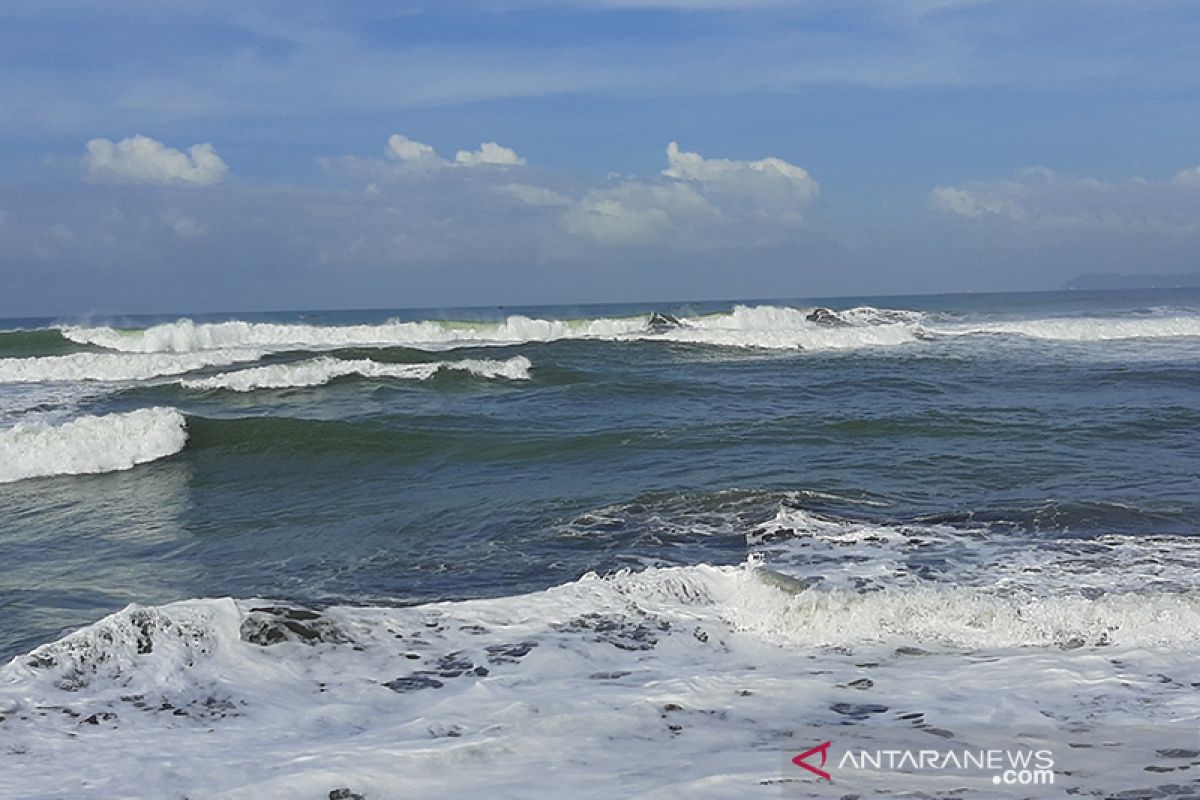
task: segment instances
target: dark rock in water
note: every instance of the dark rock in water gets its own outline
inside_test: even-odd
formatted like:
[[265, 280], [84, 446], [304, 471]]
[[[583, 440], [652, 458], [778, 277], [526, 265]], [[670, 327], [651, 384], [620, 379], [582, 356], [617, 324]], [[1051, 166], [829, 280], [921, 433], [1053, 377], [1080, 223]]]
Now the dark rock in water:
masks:
[[883, 705], [875, 704], [857, 704], [840, 702], [834, 704], [829, 708], [837, 713], [855, 720], [864, 720], [872, 715], [884, 713], [888, 711], [888, 707]]
[[868, 678], [862, 678], [852, 681], [847, 684], [848, 687], [863, 690], [871, 689], [874, 685], [874, 682]]
[[478, 666], [471, 660], [463, 655], [460, 650], [441, 657], [437, 662], [437, 674], [444, 678], [454, 678], [469, 674], [481, 677], [487, 676], [490, 672], [486, 667]]
[[652, 312], [645, 326], [652, 332], [657, 333], [663, 332], [683, 326], [681, 322], [677, 317], [670, 314], [656, 312]]
[[1158, 755], [1165, 758], [1184, 759], [1194, 759], [1200, 756], [1200, 751], [1189, 749], [1177, 748], [1179, 749], [1168, 749], [1155, 751]]
[[349, 638], [335, 625], [322, 617], [321, 613], [308, 609], [295, 607], [273, 606], [253, 608], [243, 622], [240, 631], [241, 638], [245, 641], [262, 646], [271, 646], [287, 641], [299, 641], [312, 646], [321, 642], [340, 643], [348, 642]]
[[827, 326], [843, 326], [848, 324], [838, 313], [831, 309], [823, 307], [814, 308], [806, 317], [806, 321]]
[[342, 787], [330, 791], [328, 795], [329, 800], [366, 800], [364, 795], [354, 792], [348, 788]]
[[896, 655], [911, 655], [918, 656], [929, 655], [930, 651], [921, 648], [909, 646], [902, 646], [895, 649]]
[[527, 641], [514, 644], [493, 645], [486, 648], [489, 661], [494, 664], [505, 663], [517, 663], [519, 659], [524, 657], [536, 647], [538, 643], [531, 641]]
[[668, 621], [647, 616], [644, 622], [617, 615], [604, 615], [596, 613], [587, 613], [565, 623], [552, 623], [552, 628], [561, 632], [579, 633], [588, 632], [596, 634], [589, 637], [592, 641], [605, 642], [621, 650], [630, 651], [641, 651], [650, 650], [656, 647], [661, 634], [669, 632], [671, 627]]
[[426, 672], [418, 672], [408, 676], [399, 677], [382, 685], [396, 692], [401, 693], [429, 688], [441, 688], [446, 684]]

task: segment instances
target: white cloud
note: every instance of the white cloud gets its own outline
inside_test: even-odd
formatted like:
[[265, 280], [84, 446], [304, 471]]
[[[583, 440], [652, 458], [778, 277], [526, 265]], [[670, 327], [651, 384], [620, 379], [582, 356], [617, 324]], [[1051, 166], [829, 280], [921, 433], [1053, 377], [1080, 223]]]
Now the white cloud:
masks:
[[1200, 188], [1200, 166], [1183, 170], [1177, 173], [1172, 179], [1172, 183], [1183, 186]]
[[770, 179], [781, 178], [794, 185], [807, 196], [815, 197], [819, 190], [818, 185], [804, 169], [778, 158], [770, 157], [755, 161], [745, 161], [726, 159], [706, 159], [698, 153], [681, 151], [676, 142], [670, 142], [667, 148], [668, 167], [661, 173], [665, 176], [683, 180], [693, 180], [709, 183], [733, 183], [756, 179], [757, 175]]
[[1153, 181], [1138, 177], [1117, 181], [1062, 175], [1044, 167], [1018, 169], [1010, 178], [971, 181], [961, 186], [938, 186], [931, 191], [930, 200], [935, 209], [962, 218], [980, 221], [993, 220], [1032, 229], [1082, 229], [1150, 233], [1200, 233], [1200, 172], [1200, 168], [1184, 170], [1166, 181]]
[[495, 142], [484, 142], [478, 151], [471, 151], [461, 150], [456, 153], [455, 162], [463, 166], [498, 165], [523, 165], [527, 162], [510, 148], [502, 146]]
[[1002, 193], [984, 188], [969, 189], [948, 186], [935, 188], [931, 194], [931, 199], [935, 207], [943, 211], [972, 219], [991, 214], [1017, 220], [1023, 219], [1026, 215], [1023, 209], [1015, 202], [1004, 197]]
[[551, 189], [527, 184], [515, 183], [511, 183], [497, 187], [497, 191], [515, 198], [527, 206], [538, 207], [558, 207], [571, 205], [573, 201], [564, 195]]
[[225, 176], [229, 168], [216, 152], [212, 145], [207, 143], [194, 145], [185, 153], [146, 136], [136, 135], [115, 143], [102, 137], [87, 141], [84, 163], [90, 180], [98, 182], [119, 182], [167, 185], [171, 184], [210, 185], [219, 183]]
[[435, 149], [430, 145], [416, 141], [398, 133], [390, 136], [385, 149], [387, 156], [395, 160], [409, 164], [427, 166], [444, 166], [447, 162], [438, 156]]
[[770, 230], [777, 232], [801, 225], [809, 206], [819, 193], [819, 185], [803, 168], [774, 157], [753, 161], [705, 158], [698, 153], [681, 151], [674, 141], [666, 148], [668, 163], [657, 182], [618, 177], [614, 187], [591, 190], [577, 205], [564, 212], [563, 223], [568, 233], [619, 244], [644, 243], [673, 236], [679, 245], [696, 246], [710, 239], [715, 228], [730, 225], [741, 226], [735, 240]]
[[563, 216], [564, 227], [569, 233], [609, 243], [624, 245], [649, 243], [683, 227], [706, 222], [716, 224], [721, 216], [695, 188], [680, 183], [656, 185], [630, 180], [611, 188], [592, 190], [578, 203], [567, 210]]
[[459, 150], [453, 162], [441, 157], [433, 146], [410, 138], [399, 133], [389, 136], [384, 150], [387, 160], [383, 161], [347, 156], [336, 159], [320, 159], [322, 165], [338, 167], [347, 172], [362, 175], [376, 174], [380, 178], [392, 177], [397, 178], [410, 177], [417, 173], [432, 173], [449, 168], [463, 168], [493, 165], [510, 166], [526, 165], [526, 161], [513, 150], [493, 142], [485, 142], [475, 151]]
[[706, 194], [723, 208], [744, 217], [758, 217], [774, 224], [797, 225], [803, 221], [806, 209], [819, 195], [819, 184], [803, 168], [773, 156], [753, 161], [705, 158], [698, 153], [682, 151], [674, 141], [667, 146], [668, 165], [661, 175], [674, 180], [699, 183]]

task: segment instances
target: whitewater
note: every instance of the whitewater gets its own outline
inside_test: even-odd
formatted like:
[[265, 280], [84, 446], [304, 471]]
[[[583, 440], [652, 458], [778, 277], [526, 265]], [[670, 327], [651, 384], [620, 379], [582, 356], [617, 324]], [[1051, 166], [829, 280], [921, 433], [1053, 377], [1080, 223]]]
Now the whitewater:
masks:
[[[97, 798], [744, 797], [1190, 797], [1200, 762], [1200, 536], [1200, 292], [1185, 290], [673, 303], [573, 307], [295, 312], [0, 323], [0, 798]], [[960, 750], [1022, 745], [1053, 753], [1053, 784], [1002, 786], [991, 772], [846, 769], [839, 760], [849, 750]], [[830, 782], [792, 760], [830, 741]]]

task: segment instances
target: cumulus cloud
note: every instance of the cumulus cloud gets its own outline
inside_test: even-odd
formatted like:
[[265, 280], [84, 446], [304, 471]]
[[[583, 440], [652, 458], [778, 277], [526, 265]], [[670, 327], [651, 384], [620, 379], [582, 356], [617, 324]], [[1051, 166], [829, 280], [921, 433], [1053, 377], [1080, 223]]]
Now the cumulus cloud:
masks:
[[387, 156], [393, 159], [410, 164], [439, 165], [446, 164], [437, 154], [435, 148], [427, 144], [413, 140], [399, 133], [391, 135], [387, 141], [385, 152]]
[[1006, 179], [972, 181], [960, 186], [938, 186], [930, 193], [930, 202], [935, 209], [956, 217], [984, 222], [991, 220], [1033, 229], [1084, 229], [1152, 233], [1198, 233], [1200, 227], [1200, 168], [1183, 170], [1166, 181], [1153, 181], [1138, 177], [1119, 181], [1064, 175], [1043, 167], [1020, 169]]
[[818, 185], [803, 168], [774, 157], [769, 157], [755, 161], [745, 161], [715, 158], [707, 159], [698, 153], [682, 151], [673, 140], [667, 147], [668, 167], [661, 172], [665, 176], [682, 180], [692, 180], [710, 183], [741, 183], [761, 177], [768, 179], [781, 179], [793, 186], [805, 197], [815, 197], [819, 190]]
[[526, 161], [510, 148], [502, 146], [495, 142], [484, 142], [478, 151], [459, 150], [455, 158], [456, 163], [463, 166], [497, 165], [508, 166], [524, 165]]
[[92, 139], [86, 143], [87, 152], [83, 160], [89, 180], [100, 182], [117, 182], [165, 185], [178, 184], [202, 186], [216, 184], [224, 179], [228, 168], [210, 143], [194, 145], [185, 153], [146, 136], [136, 135], [115, 143], [105, 138]]
[[478, 150], [462, 150], [458, 151], [453, 162], [441, 157], [432, 145], [417, 141], [399, 133], [390, 135], [385, 148], [385, 153], [389, 160], [398, 164], [407, 169], [432, 170], [450, 167], [473, 167], [494, 165], [503, 166], [518, 166], [526, 164], [526, 160], [518, 155], [514, 150], [494, 142], [483, 142]]
[[805, 169], [775, 157], [749, 161], [703, 157], [699, 153], [682, 151], [675, 141], [667, 146], [667, 165], [656, 182], [633, 178], [618, 178], [615, 186], [592, 190], [562, 216], [567, 232], [619, 244], [643, 243], [670, 235], [699, 244], [717, 227], [729, 224], [742, 225], [752, 234], [764, 225], [777, 229], [793, 228], [803, 223], [808, 207], [819, 194], [819, 185]]

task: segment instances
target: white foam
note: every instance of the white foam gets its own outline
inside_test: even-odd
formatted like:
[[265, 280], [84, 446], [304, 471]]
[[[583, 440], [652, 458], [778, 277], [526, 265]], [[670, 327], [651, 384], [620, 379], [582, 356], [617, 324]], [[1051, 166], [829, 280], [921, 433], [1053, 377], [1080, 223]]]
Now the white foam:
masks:
[[[800, 778], [781, 757], [836, 735], [843, 741], [859, 713], [890, 747], [910, 733], [927, 746], [940, 742], [918, 728], [950, 729], [957, 745], [979, 730], [1058, 733], [1058, 744], [1094, 740], [1088, 729], [1103, 723], [1185, 719], [1194, 714], [1200, 627], [1196, 595], [1114, 596], [1105, 600], [1003, 597], [945, 587], [864, 594], [786, 589], [752, 562], [736, 567], [665, 568], [583, 579], [542, 592], [502, 598], [401, 608], [333, 608], [287, 619], [261, 601], [193, 600], [155, 608], [132, 607], [14, 661], [0, 671], [0, 795], [31, 797], [322, 797], [343, 786], [372, 798], [470, 796], [611, 797], [614, 785], [628, 797], [778, 797], [780, 778]], [[1062, 752], [1072, 785], [1111, 787], [1112, 776], [1090, 777]], [[881, 789], [929, 789], [920, 776], [886, 774]], [[1138, 776], [1144, 763], [1122, 763], [1107, 736], [1102, 761]]]
[[918, 315], [913, 312], [887, 314], [883, 310], [863, 307], [844, 312], [841, 325], [825, 325], [809, 321], [807, 317], [811, 310], [769, 306], [750, 307], [738, 306], [730, 313], [684, 320], [685, 324], [671, 329], [656, 337], [673, 341], [726, 346], [778, 349], [839, 350], [902, 345], [916, 340]]
[[57, 425], [40, 422], [24, 422], [0, 431], [0, 483], [45, 476], [99, 473], [123, 470], [177, 453], [185, 446], [187, 436], [184, 416], [176, 410], [169, 408], [149, 408], [126, 413], [82, 417]]
[[435, 321], [407, 322], [394, 321], [375, 325], [346, 325], [322, 326], [234, 321], [202, 325], [186, 319], [141, 330], [122, 330], [105, 327], [63, 329], [63, 335], [76, 342], [87, 343], [125, 352], [183, 352], [232, 347], [260, 347], [274, 350], [401, 346], [441, 348], [462, 344], [501, 345], [569, 338], [611, 337], [644, 328], [644, 318], [580, 320], [544, 320], [511, 315], [504, 323], [461, 324]]
[[677, 326], [650, 325], [650, 316], [565, 320], [511, 316], [499, 323], [462, 323], [439, 321], [399, 322], [365, 325], [327, 325], [232, 322], [204, 324], [185, 319], [140, 330], [125, 330], [106, 327], [72, 327], [61, 330], [71, 340], [125, 352], [189, 352], [225, 348], [251, 347], [272, 350], [404, 346], [434, 350], [463, 346], [498, 346], [568, 339], [659, 340], [744, 348], [826, 350], [893, 347], [931, 336], [1006, 335], [1039, 339], [1082, 342], [1148, 338], [1200, 337], [1200, 316], [1171, 311], [1139, 318], [1121, 317], [1052, 318], [982, 322], [955, 322], [915, 311], [864, 306], [824, 313], [825, 323], [809, 319], [812, 308], [738, 305], [731, 312], [679, 318]]
[[412, 364], [382, 363], [367, 359], [347, 360], [325, 357], [292, 363], [262, 366], [195, 379], [184, 379], [179, 382], [187, 389], [222, 389], [243, 392], [261, 389], [296, 388], [323, 385], [337, 378], [352, 375], [375, 378], [426, 380], [443, 370], [463, 371], [482, 378], [502, 378], [512, 380], [528, 380], [531, 362], [522, 355], [505, 360], [468, 359], [459, 361]]
[[650, 329], [647, 316], [574, 320], [536, 319], [524, 316], [510, 316], [503, 323], [391, 322], [377, 325], [323, 326], [239, 322], [200, 324], [185, 319], [138, 331], [107, 328], [65, 328], [62, 334], [71, 340], [127, 352], [189, 352], [214, 348], [255, 347], [277, 350], [404, 346], [438, 350], [463, 345], [493, 346], [568, 339], [636, 340], [649, 339], [727, 346], [784, 349], [841, 349], [898, 345], [914, 340], [920, 313], [861, 307], [839, 313], [840, 325], [822, 325], [805, 319], [811, 309], [737, 306], [731, 313], [682, 318], [679, 326], [661, 330]]
[[0, 383], [73, 382], [116, 382], [135, 381], [180, 374], [210, 366], [220, 366], [259, 359], [261, 351], [239, 348], [187, 353], [76, 353], [66, 355], [0, 359]]
[[1035, 339], [1086, 342], [1134, 339], [1150, 339], [1192, 337], [1200, 337], [1200, 316], [1179, 315], [1136, 318], [1055, 318], [990, 322], [985, 324], [963, 323], [958, 325], [930, 327], [929, 332], [933, 333], [966, 335], [997, 334], [1017, 335]]

